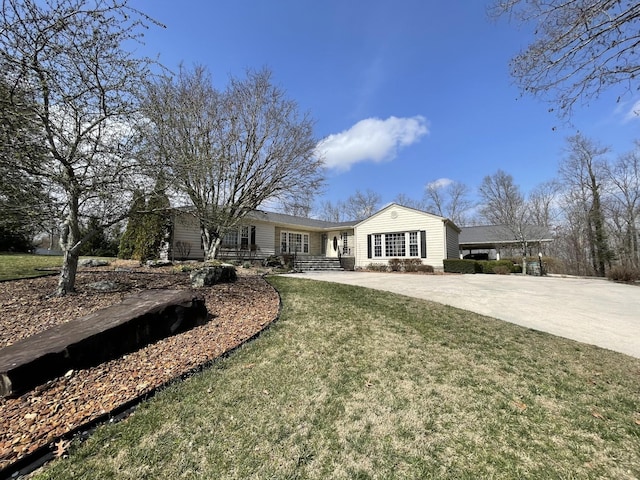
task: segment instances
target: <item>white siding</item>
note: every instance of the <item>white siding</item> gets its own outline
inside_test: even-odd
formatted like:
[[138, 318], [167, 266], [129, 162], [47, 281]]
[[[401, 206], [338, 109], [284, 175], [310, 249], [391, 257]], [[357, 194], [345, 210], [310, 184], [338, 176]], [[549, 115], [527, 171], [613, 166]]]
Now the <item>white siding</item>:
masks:
[[[187, 259], [203, 260], [205, 252], [202, 247], [199, 224], [196, 217], [187, 213], [179, 212], [174, 215], [174, 219], [172, 241], [172, 250], [169, 254], [169, 258], [179, 260], [183, 258], [176, 243], [181, 242], [190, 247], [190, 252]], [[255, 241], [259, 248], [256, 254], [259, 258], [275, 254], [275, 228], [273, 224], [263, 222], [249, 221], [245, 224], [255, 225], [256, 229], [255, 235], [256, 235]]]
[[266, 257], [275, 254], [275, 246], [276, 242], [275, 237], [275, 229], [274, 225], [262, 222], [251, 221], [250, 223], [256, 226], [256, 236], [255, 241], [258, 246], [258, 250], [255, 254], [259, 257]]
[[444, 219], [440, 217], [394, 204], [384, 209], [356, 226], [355, 231], [356, 240], [355, 245], [356, 267], [364, 267], [371, 263], [386, 264], [390, 258], [385, 256], [383, 245], [383, 256], [368, 258], [368, 251], [367, 236], [375, 234], [398, 233], [413, 231], [426, 231], [426, 258], [422, 258], [423, 264], [431, 265], [437, 268], [442, 268], [445, 256]]
[[184, 258], [181, 252], [185, 250], [177, 247], [178, 242], [184, 244], [189, 252], [187, 259], [204, 260], [204, 252], [202, 245], [199, 224], [197, 218], [190, 214], [182, 212], [176, 212], [174, 215], [172, 241], [172, 246], [169, 255], [169, 260], [180, 260]]

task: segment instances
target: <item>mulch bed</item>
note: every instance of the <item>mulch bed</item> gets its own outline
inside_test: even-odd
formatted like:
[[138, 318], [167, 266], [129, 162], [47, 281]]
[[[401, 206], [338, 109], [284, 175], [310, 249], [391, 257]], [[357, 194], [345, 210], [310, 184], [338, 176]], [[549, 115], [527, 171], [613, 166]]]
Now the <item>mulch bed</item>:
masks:
[[[119, 409], [161, 386], [221, 356], [254, 336], [277, 317], [279, 306], [278, 294], [261, 276], [240, 273], [237, 282], [199, 289], [205, 298], [208, 311], [214, 317], [207, 324], [147, 346], [135, 352], [92, 368], [68, 372], [63, 377], [50, 381], [19, 397], [0, 399], [0, 475], [18, 461], [49, 445], [58, 455], [63, 453], [68, 443], [59, 439], [72, 432]], [[150, 288], [189, 289], [189, 274], [139, 268], [129, 272], [109, 271], [94, 269], [80, 270], [76, 282], [77, 293], [60, 298], [48, 296], [55, 290], [57, 277], [46, 277], [0, 283], [0, 348], [53, 326], [120, 302], [124, 296]], [[87, 285], [100, 281], [114, 281], [123, 286], [121, 291], [109, 293], [96, 292]]]

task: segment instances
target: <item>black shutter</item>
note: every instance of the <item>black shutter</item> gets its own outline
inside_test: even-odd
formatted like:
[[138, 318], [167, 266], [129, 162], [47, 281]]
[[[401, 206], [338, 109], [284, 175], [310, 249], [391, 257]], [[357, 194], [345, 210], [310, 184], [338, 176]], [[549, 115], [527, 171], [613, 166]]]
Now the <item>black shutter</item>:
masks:
[[420, 231], [421, 245], [421, 258], [426, 258], [427, 256], [426, 234], [426, 231], [422, 230], [424, 231]]
[[371, 239], [371, 235], [367, 235], [367, 258], [372, 258], [372, 248]]
[[251, 226], [250, 229], [250, 243], [251, 245], [255, 245], [256, 243], [256, 228], [255, 226]]

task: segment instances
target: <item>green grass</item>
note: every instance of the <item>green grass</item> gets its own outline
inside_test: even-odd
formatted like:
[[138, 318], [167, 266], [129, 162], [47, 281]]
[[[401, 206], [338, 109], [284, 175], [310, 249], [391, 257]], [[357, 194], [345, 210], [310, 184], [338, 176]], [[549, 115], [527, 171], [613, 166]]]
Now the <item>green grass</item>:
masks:
[[45, 275], [52, 272], [40, 271], [36, 269], [52, 269], [59, 268], [62, 263], [62, 256], [51, 256], [24, 254], [0, 253], [0, 280], [10, 280], [24, 278], [31, 278]]
[[640, 478], [640, 360], [556, 337], [442, 305], [357, 287], [273, 276], [270, 280], [282, 294], [283, 308], [280, 320], [258, 338], [202, 373], [164, 390], [122, 423], [101, 427], [87, 442], [73, 446], [69, 459], [57, 460], [36, 475], [38, 479], [90, 478], [113, 479], [197, 478], [208, 479], [350, 479], [609, 478]]

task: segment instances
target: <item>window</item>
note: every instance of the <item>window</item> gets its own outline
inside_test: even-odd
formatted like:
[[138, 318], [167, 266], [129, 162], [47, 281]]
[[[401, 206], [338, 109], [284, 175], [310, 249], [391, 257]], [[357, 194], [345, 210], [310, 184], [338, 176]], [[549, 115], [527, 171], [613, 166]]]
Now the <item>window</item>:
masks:
[[293, 253], [297, 253], [302, 251], [302, 234], [296, 233], [290, 233], [289, 236], [289, 244], [290, 252]]
[[229, 249], [235, 249], [239, 248], [242, 250], [249, 250], [251, 240], [251, 244], [255, 243], [255, 226], [248, 226], [235, 227], [225, 233], [222, 240], [222, 247]]
[[226, 247], [231, 247], [235, 248], [238, 242], [238, 231], [235, 227], [234, 229], [228, 231], [224, 236], [222, 241], [222, 245]]
[[342, 254], [345, 255], [349, 255], [350, 253], [348, 246], [348, 234], [347, 232], [343, 232], [341, 233], [342, 247]]
[[368, 258], [385, 258], [404, 257], [406, 256], [426, 258], [427, 247], [426, 244], [426, 231], [408, 231], [410, 232], [386, 233], [380, 233], [367, 235], [367, 254]]
[[249, 248], [249, 226], [243, 226], [239, 228], [241, 232], [240, 239], [241, 240], [240, 247], [241, 250], [248, 250]]
[[380, 234], [375, 234], [374, 237], [374, 257], [382, 257], [382, 235]]
[[405, 233], [391, 233], [389, 234], [385, 234], [385, 257], [405, 257]]
[[290, 232], [281, 232], [281, 253], [309, 253], [309, 235], [300, 233]]
[[418, 232], [409, 232], [409, 251], [410, 249], [409, 255], [413, 257], [417, 257], [419, 255], [418, 244]]

